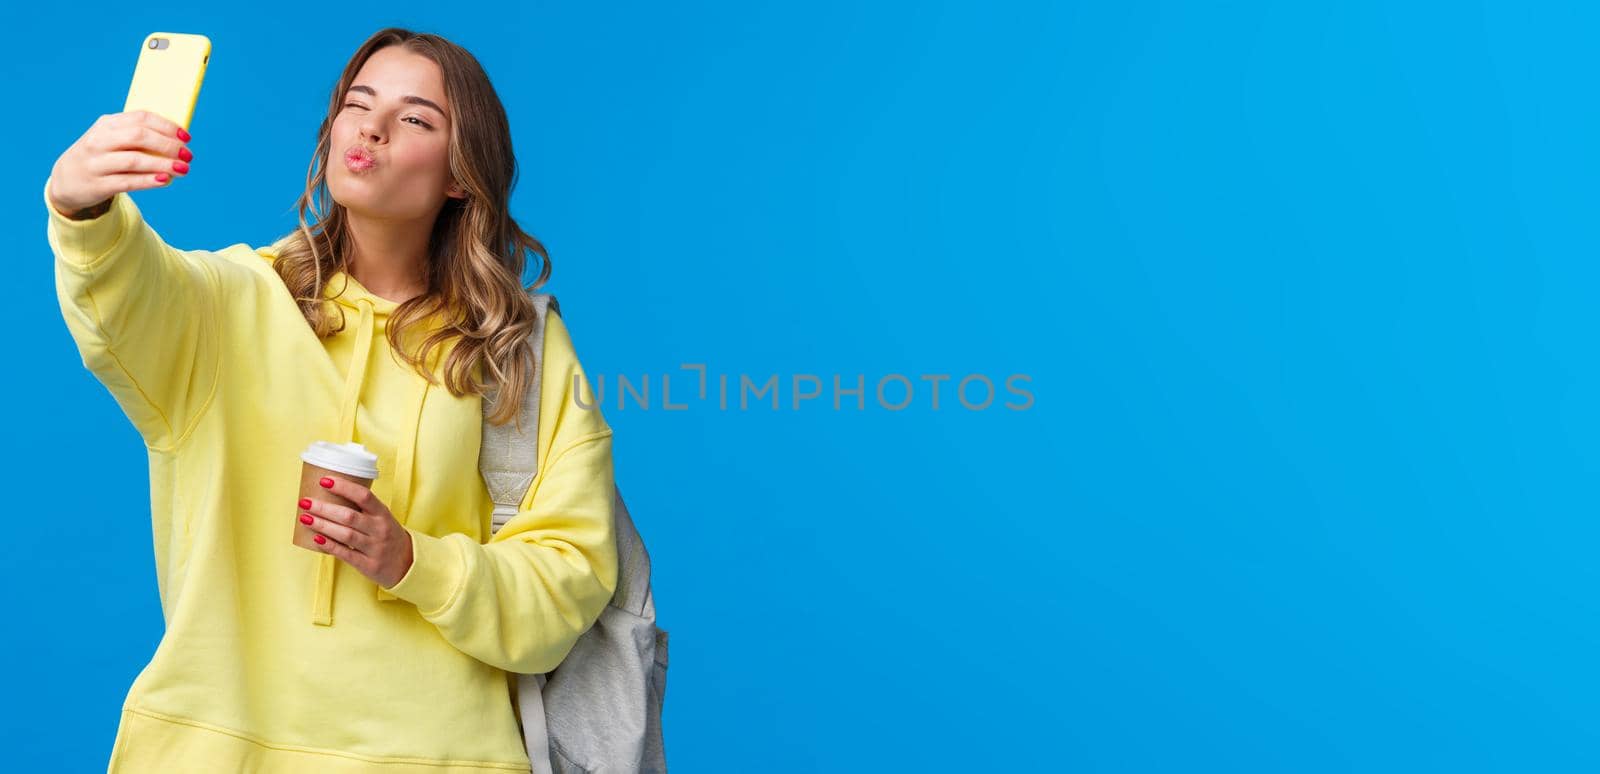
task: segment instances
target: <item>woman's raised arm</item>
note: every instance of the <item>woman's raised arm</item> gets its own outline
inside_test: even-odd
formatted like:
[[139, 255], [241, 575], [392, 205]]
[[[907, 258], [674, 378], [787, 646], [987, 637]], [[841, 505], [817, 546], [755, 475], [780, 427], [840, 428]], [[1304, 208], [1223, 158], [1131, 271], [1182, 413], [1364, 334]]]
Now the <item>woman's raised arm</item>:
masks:
[[207, 404], [216, 381], [220, 336], [218, 325], [219, 282], [214, 268], [199, 253], [172, 248], [145, 222], [128, 192], [166, 185], [190, 157], [175, 124], [150, 112], [134, 111], [103, 116], [58, 159], [44, 187], [48, 242], [55, 256], [56, 290], [64, 320], [87, 368], [107, 387], [153, 450], [172, 450], [185, 438]]

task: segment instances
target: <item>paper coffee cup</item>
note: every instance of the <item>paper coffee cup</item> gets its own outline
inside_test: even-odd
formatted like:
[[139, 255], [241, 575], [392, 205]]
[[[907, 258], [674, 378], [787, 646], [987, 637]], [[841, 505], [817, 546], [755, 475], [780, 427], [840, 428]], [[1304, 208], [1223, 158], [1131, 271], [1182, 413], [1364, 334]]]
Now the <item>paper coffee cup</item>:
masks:
[[[338, 478], [369, 487], [378, 476], [377, 457], [361, 444], [354, 442], [339, 444], [323, 441], [315, 441], [301, 453], [302, 467], [298, 498], [305, 498], [355, 508], [355, 504], [321, 486], [318, 481], [324, 477]], [[295, 511], [294, 530], [291, 542], [298, 546], [320, 552], [320, 548], [313, 539], [317, 532], [298, 520], [302, 510], [297, 507]]]

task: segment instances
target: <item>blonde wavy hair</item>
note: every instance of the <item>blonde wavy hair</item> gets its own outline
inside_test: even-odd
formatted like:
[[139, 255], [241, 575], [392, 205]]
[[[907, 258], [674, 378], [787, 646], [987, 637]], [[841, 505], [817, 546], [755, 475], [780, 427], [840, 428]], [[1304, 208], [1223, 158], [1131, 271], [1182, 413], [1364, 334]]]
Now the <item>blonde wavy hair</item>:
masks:
[[[427, 291], [397, 306], [386, 328], [389, 345], [433, 385], [438, 384], [426, 364], [432, 350], [460, 337], [444, 365], [444, 382], [452, 395], [495, 395], [488, 419], [497, 426], [515, 418], [521, 431], [520, 404], [538, 354], [527, 339], [536, 318], [529, 292], [545, 284], [552, 270], [544, 244], [521, 229], [507, 209], [518, 172], [506, 113], [484, 70], [472, 54], [440, 36], [390, 26], [370, 36], [349, 60], [331, 96], [327, 115], [319, 130], [305, 189], [297, 201], [299, 228], [279, 240], [275, 268], [319, 340], [345, 329], [343, 309], [336, 324], [331, 313], [337, 305], [321, 296], [325, 277], [347, 269], [352, 246], [347, 209], [332, 200], [325, 181], [332, 124], [359, 70], [374, 52], [394, 44], [432, 59], [442, 71], [450, 118], [449, 171], [467, 193], [466, 199], [448, 198], [437, 218], [428, 244]], [[412, 352], [402, 345], [408, 330], [436, 316], [444, 322]], [[541, 270], [533, 285], [521, 285], [526, 249], [540, 258]], [[480, 364], [489, 377], [484, 383], [476, 380], [474, 370]], [[329, 205], [324, 215], [315, 206], [319, 200]]]

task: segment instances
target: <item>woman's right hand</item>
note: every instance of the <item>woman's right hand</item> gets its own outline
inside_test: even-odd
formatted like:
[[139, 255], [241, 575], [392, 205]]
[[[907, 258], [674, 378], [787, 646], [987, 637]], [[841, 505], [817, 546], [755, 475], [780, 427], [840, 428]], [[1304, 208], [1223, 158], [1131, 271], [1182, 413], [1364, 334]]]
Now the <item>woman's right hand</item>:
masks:
[[188, 134], [176, 123], [150, 111], [136, 110], [103, 115], [57, 159], [51, 171], [48, 197], [57, 210], [70, 217], [91, 217], [105, 210], [114, 194], [165, 186], [175, 175], [186, 175], [192, 155], [186, 145]]

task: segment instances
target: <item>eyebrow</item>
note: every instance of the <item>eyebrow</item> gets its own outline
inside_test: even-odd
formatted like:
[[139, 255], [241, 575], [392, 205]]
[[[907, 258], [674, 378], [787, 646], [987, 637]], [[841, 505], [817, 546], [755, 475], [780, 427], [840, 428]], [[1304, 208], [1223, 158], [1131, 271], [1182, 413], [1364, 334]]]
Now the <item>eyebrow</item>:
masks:
[[[422, 97], [413, 95], [406, 95], [401, 98], [402, 102], [424, 106], [428, 107], [438, 112], [441, 116], [448, 117], [448, 113], [438, 105], [432, 101]], [[363, 92], [372, 96], [376, 97], [377, 93], [372, 87], [358, 84], [350, 87], [349, 91], [356, 92]]]

